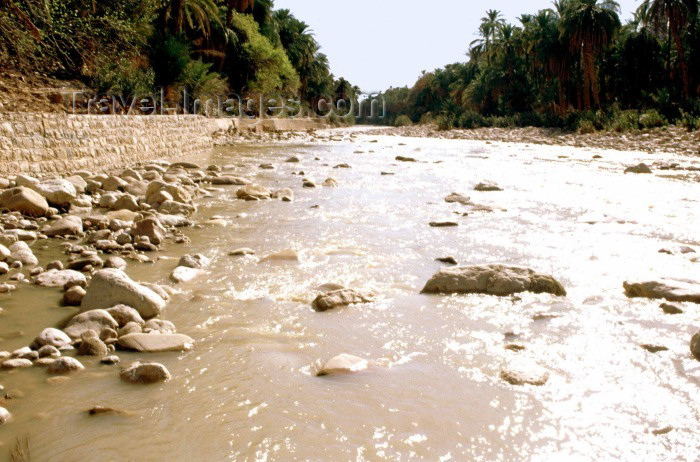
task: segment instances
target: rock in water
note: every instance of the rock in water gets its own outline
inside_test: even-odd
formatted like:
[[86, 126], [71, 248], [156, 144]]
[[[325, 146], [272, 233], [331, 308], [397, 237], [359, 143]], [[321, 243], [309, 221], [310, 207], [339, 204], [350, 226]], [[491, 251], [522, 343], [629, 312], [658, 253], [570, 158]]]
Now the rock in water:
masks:
[[430, 222], [428, 226], [438, 228], [447, 227], [456, 227], [460, 225], [457, 222], [443, 221], [441, 222]]
[[688, 302], [700, 304], [700, 283], [689, 280], [661, 279], [658, 281], [650, 281], [638, 283], [624, 282], [623, 286], [628, 297], [632, 298], [639, 297], [653, 299], [664, 299], [671, 302]]
[[106, 329], [117, 330], [118, 324], [114, 318], [106, 310], [100, 309], [96, 309], [83, 312], [73, 317], [68, 323], [64, 331], [67, 335], [73, 339], [80, 339], [86, 332], [91, 330], [97, 333], [99, 337]]
[[85, 275], [73, 270], [49, 270], [36, 276], [34, 280], [34, 284], [44, 287], [63, 287], [68, 284], [69, 287], [80, 286], [86, 286], [87, 283]]
[[6, 409], [4, 407], [0, 407], [0, 425], [3, 425], [7, 423], [11, 420], [12, 416], [10, 412]]
[[7, 259], [7, 263], [11, 264], [17, 262], [23, 263], [21, 265], [27, 266], [38, 265], [38, 260], [26, 242], [20, 241], [21, 242], [16, 242], [9, 247], [11, 254]]
[[106, 345], [99, 338], [92, 337], [88, 338], [84, 338], [82, 342], [78, 348], [77, 354], [81, 356], [95, 356], [102, 357], [106, 356], [109, 352]]
[[294, 249], [288, 249], [283, 251], [275, 253], [268, 255], [261, 260], [261, 262], [274, 261], [282, 261], [299, 262], [299, 255]]
[[63, 301], [66, 306], [80, 306], [84, 297], [86, 293], [85, 289], [80, 286], [74, 286], [66, 290], [64, 294]]
[[119, 338], [117, 344], [120, 348], [142, 352], [154, 353], [163, 352], [171, 352], [188, 351], [193, 348], [194, 340], [186, 335], [182, 334], [132, 333]]
[[488, 192], [503, 191], [503, 189], [495, 183], [486, 181], [485, 182], [481, 182], [476, 185], [474, 189], [477, 191], [484, 192]]
[[80, 234], [83, 230], [83, 226], [82, 219], [79, 217], [71, 215], [63, 218], [48, 228], [48, 229], [43, 233], [49, 237], [64, 236], [72, 236]]
[[202, 269], [208, 267], [211, 262], [211, 260], [205, 256], [200, 254], [189, 254], [181, 257], [177, 266], [181, 266], [189, 268]]
[[193, 280], [198, 276], [203, 273], [203, 270], [189, 267], [181, 266], [177, 266], [170, 275], [170, 279], [175, 283], [189, 282]]
[[8, 370], [15, 369], [30, 367], [32, 366], [32, 361], [28, 359], [18, 358], [10, 359], [2, 362], [2, 369]]
[[97, 309], [105, 309], [121, 304], [129, 306], [137, 310], [142, 317], [149, 318], [159, 315], [165, 307], [166, 301], [152, 290], [133, 281], [123, 272], [117, 269], [103, 269], [94, 274], [81, 305], [82, 312]]
[[46, 328], [36, 337], [31, 345], [30, 345], [32, 349], [39, 349], [44, 346], [51, 346], [57, 348], [64, 348], [70, 346], [72, 342], [71, 338], [67, 334], [60, 330], [53, 328]]
[[373, 295], [354, 289], [348, 289], [346, 288], [325, 293], [320, 295], [312, 302], [312, 306], [315, 311], [321, 312], [343, 306], [354, 304], [368, 303], [373, 301]]
[[61, 357], [56, 359], [48, 365], [47, 371], [52, 374], [64, 374], [79, 371], [84, 369], [84, 366], [77, 360], [73, 358], [69, 357]]
[[135, 239], [141, 236], [144, 236], [148, 237], [150, 243], [156, 245], [160, 245], [163, 241], [166, 231], [158, 219], [151, 218], [147, 218], [136, 223], [135, 222], [134, 228], [132, 233]]
[[341, 354], [334, 357], [325, 364], [317, 374], [319, 376], [346, 374], [361, 371], [367, 369], [369, 365], [368, 361], [359, 357], [347, 354]]
[[565, 297], [566, 291], [562, 285], [551, 276], [535, 272], [534, 270], [528, 268], [498, 264], [491, 264], [441, 269], [428, 281], [421, 293], [439, 293], [443, 294], [464, 293], [477, 293], [504, 296], [527, 291], [537, 293], [548, 293]]
[[666, 315], [667, 314], [675, 315], [678, 314], [682, 314], [685, 312], [679, 307], [671, 304], [665, 303], [661, 303], [660, 307]]
[[26, 187], [19, 186], [14, 188], [3, 191], [0, 195], [0, 207], [12, 211], [20, 212], [24, 215], [34, 217], [44, 216], [47, 213], [49, 206], [45, 198], [36, 192]]
[[118, 305], [113, 307], [106, 310], [121, 327], [122, 327], [131, 322], [135, 323], [141, 326], [144, 324], [144, 321], [139, 313], [134, 309], [128, 306], [124, 305]]
[[267, 189], [261, 186], [250, 184], [239, 189], [236, 193], [237, 198], [248, 201], [262, 200], [271, 198], [271, 192]]
[[515, 362], [515, 361], [509, 364], [501, 371], [500, 376], [503, 380], [513, 385], [527, 385], [542, 386], [549, 380], [549, 373], [543, 368], [534, 363], [522, 361]]
[[164, 365], [157, 363], [146, 363], [134, 362], [120, 372], [121, 379], [127, 382], [137, 384], [151, 384], [169, 380], [172, 376]]
[[639, 163], [641, 164], [627, 168], [624, 173], [649, 174], [653, 173], [652, 172], [651, 170], [646, 164], [642, 163]]
[[458, 203], [464, 205], [471, 205], [472, 203], [470, 199], [470, 198], [458, 193], [452, 193], [446, 197], [445, 198], [445, 202], [450, 203]]
[[690, 349], [692, 354], [696, 359], [700, 361], [700, 332], [697, 332], [691, 339], [690, 345]]
[[227, 255], [232, 256], [240, 256], [255, 255], [255, 251], [249, 248], [241, 248], [232, 251]]

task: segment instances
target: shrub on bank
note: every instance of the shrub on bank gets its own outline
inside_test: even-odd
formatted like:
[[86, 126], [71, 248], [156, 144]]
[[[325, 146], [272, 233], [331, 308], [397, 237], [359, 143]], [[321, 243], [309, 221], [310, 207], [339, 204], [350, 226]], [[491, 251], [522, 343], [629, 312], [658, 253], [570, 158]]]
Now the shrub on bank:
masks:
[[408, 126], [412, 125], [412, 120], [406, 115], [399, 115], [394, 122], [394, 126], [397, 127], [401, 127]]
[[644, 128], [656, 128], [665, 126], [669, 123], [664, 116], [660, 114], [657, 110], [652, 109], [642, 114], [639, 119], [639, 124]]

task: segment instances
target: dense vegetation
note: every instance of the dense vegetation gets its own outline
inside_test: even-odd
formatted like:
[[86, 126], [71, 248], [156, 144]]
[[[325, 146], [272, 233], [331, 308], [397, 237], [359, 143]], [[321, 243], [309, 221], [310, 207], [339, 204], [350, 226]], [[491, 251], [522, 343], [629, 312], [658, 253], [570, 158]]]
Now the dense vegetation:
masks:
[[392, 88], [384, 93], [390, 122], [399, 125], [423, 121], [435, 121], [441, 128], [495, 126], [551, 126], [581, 130], [585, 132], [602, 129], [623, 130], [655, 127], [670, 123], [680, 123], [691, 129], [700, 129], [700, 20], [697, 0], [645, 0], [629, 23], [622, 25], [619, 18], [619, 6], [611, 0], [557, 0], [552, 8], [520, 16], [519, 25], [507, 24], [498, 11], [490, 10], [482, 20], [478, 39], [469, 46], [468, 62], [453, 64], [422, 75], [412, 88]]
[[331, 97], [356, 91], [345, 79], [335, 80], [330, 71], [327, 57], [322, 53], [308, 25], [286, 10], [275, 10], [272, 0], [0, 0], [0, 65], [24, 71], [34, 71], [61, 78], [80, 79], [100, 93], [120, 94], [129, 97], [164, 88], [170, 99], [184, 86], [197, 96], [233, 92], [243, 95], [256, 93], [289, 95], [301, 95], [302, 101], [311, 102], [320, 96]]

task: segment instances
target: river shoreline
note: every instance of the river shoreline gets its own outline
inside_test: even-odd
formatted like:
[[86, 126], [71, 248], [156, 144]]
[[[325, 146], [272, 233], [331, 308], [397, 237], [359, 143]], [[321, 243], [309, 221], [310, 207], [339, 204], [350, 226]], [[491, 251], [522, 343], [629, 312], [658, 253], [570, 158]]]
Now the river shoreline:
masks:
[[541, 145], [577, 147], [582, 148], [627, 151], [653, 152], [693, 156], [700, 156], [700, 131], [689, 132], [685, 129], [673, 126], [639, 131], [618, 133], [609, 131], [586, 134], [567, 132], [556, 129], [531, 127], [523, 128], [488, 128], [439, 130], [435, 125], [416, 125], [405, 127], [374, 128], [371, 133], [392, 136], [397, 136], [496, 142], [519, 143]]

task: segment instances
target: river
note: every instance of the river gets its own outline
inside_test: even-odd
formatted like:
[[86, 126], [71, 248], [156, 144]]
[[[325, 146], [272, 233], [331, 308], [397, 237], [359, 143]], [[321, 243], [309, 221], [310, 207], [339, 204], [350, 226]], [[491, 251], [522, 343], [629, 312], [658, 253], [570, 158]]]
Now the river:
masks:
[[[206, 275], [180, 286], [164, 316], [197, 342], [192, 352], [149, 355], [119, 352], [123, 365], [140, 358], [164, 363], [174, 378], [154, 386], [136, 386], [119, 381], [118, 366], [100, 366], [97, 359], [80, 358], [87, 370], [63, 380], [50, 379], [40, 367], [0, 373], [14, 421], [0, 430], [5, 456], [17, 438], [29, 440], [32, 460], [501, 460], [696, 460], [700, 443], [700, 363], [689, 354], [689, 338], [700, 326], [698, 305], [681, 304], [684, 314], [665, 315], [657, 301], [626, 298], [623, 281], [671, 276], [700, 280], [700, 264], [694, 256], [659, 254], [659, 249], [685, 244], [700, 250], [700, 185], [698, 172], [665, 171], [650, 175], [623, 174], [625, 166], [669, 160], [698, 168], [698, 158], [532, 145], [379, 136], [354, 130], [329, 131], [331, 138], [219, 147], [209, 156], [191, 159], [203, 165], [216, 163], [269, 188], [292, 187], [295, 201], [236, 201], [236, 187], [227, 186], [198, 201], [197, 222], [218, 216], [222, 220], [184, 231], [193, 242], [187, 246], [167, 242], [155, 264], [129, 263], [128, 274], [138, 281], [165, 283], [181, 254], [199, 252], [214, 259]], [[527, 266], [555, 276], [568, 290], [567, 298], [530, 294], [501, 298], [483, 295], [420, 295], [423, 285], [443, 264], [434, 259], [452, 255], [460, 264], [505, 263]], [[9, 351], [27, 345], [42, 328], [59, 324], [76, 310], [59, 306], [61, 291], [24, 285], [12, 295], [0, 295], [3, 311], [0, 349]], [[336, 283], [377, 293], [376, 302], [320, 313], [310, 309], [319, 285]], [[502, 365], [519, 355], [546, 367], [551, 376], [545, 386], [512, 386], [499, 378]], [[371, 360], [369, 370], [346, 376], [315, 377], [324, 361], [342, 352]], [[453, 191], [494, 209], [490, 213], [443, 201]], [[34, 250], [41, 263], [63, 256], [56, 241]], [[288, 249], [297, 250], [300, 262], [261, 261], [263, 256]], [[88, 416], [86, 411], [97, 404], [127, 410], [127, 415]], [[499, 183], [502, 192], [476, 192], [473, 185], [485, 179]], [[233, 258], [227, 252], [244, 246], [256, 250], [256, 256]], [[431, 228], [429, 221], [457, 221], [458, 227]], [[663, 345], [669, 350], [651, 354], [641, 344]], [[337, 188], [320, 187], [328, 176], [337, 179]], [[318, 188], [302, 188], [302, 177], [316, 181]], [[504, 348], [513, 342], [526, 348], [518, 353]], [[397, 155], [416, 158], [417, 162], [396, 162]], [[275, 170], [259, 169], [261, 162], [274, 164]], [[294, 154], [301, 163], [284, 162]], [[332, 168], [344, 162], [352, 168]]]

